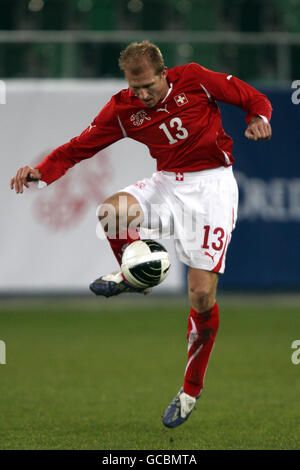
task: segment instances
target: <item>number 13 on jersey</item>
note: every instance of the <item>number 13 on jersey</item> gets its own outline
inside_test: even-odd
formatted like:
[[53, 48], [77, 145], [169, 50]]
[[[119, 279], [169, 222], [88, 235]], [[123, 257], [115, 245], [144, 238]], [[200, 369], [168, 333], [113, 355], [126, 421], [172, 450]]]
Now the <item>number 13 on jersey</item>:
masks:
[[169, 126], [172, 130], [174, 127], [174, 131], [172, 133], [168, 128], [168, 126], [164, 123], [162, 123], [159, 127], [165, 134], [169, 141], [170, 146], [171, 145], [179, 141], [178, 140], [178, 139], [182, 140], [187, 138], [188, 137], [188, 133], [187, 129], [182, 126], [182, 122], [180, 118], [176, 117], [169, 121]]

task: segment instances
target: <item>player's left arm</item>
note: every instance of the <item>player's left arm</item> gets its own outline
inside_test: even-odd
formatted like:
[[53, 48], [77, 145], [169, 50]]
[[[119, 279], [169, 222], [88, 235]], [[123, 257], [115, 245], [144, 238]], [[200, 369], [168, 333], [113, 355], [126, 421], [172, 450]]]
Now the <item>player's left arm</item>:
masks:
[[205, 91], [209, 99], [220, 101], [237, 106], [244, 110], [247, 113], [245, 119], [247, 124], [247, 128], [245, 132], [246, 137], [253, 140], [269, 140], [272, 133], [270, 123], [272, 108], [271, 104], [267, 96], [245, 82], [231, 75], [212, 71], [203, 67], [198, 64], [190, 64], [191, 70], [200, 85]]
[[260, 140], [270, 140], [272, 133], [271, 125], [265, 117], [266, 116], [254, 116], [249, 123], [247, 127], [245, 132], [245, 136], [249, 139], [257, 141]]

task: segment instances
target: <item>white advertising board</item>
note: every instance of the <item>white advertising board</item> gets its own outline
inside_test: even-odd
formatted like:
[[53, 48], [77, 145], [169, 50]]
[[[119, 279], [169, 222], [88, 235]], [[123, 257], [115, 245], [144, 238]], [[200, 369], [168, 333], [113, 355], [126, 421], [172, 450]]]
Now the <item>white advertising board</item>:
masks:
[[[23, 81], [7, 80], [5, 84], [6, 97], [0, 103], [1, 139], [0, 143], [2, 168], [0, 189], [1, 199], [0, 215], [1, 219], [0, 244], [0, 291], [62, 291], [67, 290], [88, 291], [88, 284], [98, 276], [117, 270], [118, 265], [107, 241], [96, 237], [96, 209], [106, 198], [126, 186], [152, 174], [155, 170], [155, 161], [150, 156], [146, 147], [129, 139], [123, 139], [109, 147], [92, 158], [82, 162], [71, 169], [62, 178], [43, 189], [38, 189], [34, 183], [20, 195], [9, 189], [10, 178], [15, 175], [18, 168], [25, 165], [35, 165], [54, 148], [66, 142], [86, 128], [113, 94], [126, 86], [125, 82], [120, 80], [78, 81], [49, 81], [37, 80]], [[166, 281], [156, 289], [176, 291], [183, 285], [183, 266], [176, 260], [172, 240], [163, 240], [170, 253], [173, 267]]]

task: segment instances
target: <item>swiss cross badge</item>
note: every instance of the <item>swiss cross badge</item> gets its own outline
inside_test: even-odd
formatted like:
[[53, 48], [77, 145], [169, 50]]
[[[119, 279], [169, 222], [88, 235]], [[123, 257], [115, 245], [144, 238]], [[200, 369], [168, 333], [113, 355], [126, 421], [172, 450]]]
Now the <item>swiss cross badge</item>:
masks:
[[180, 94], [175, 96], [174, 99], [177, 105], [177, 106], [181, 106], [189, 102], [188, 101], [188, 100], [185, 94], [186, 93], [180, 93]]
[[184, 174], [180, 172], [177, 172], [176, 175], [176, 180], [179, 181], [183, 181], [184, 179]]

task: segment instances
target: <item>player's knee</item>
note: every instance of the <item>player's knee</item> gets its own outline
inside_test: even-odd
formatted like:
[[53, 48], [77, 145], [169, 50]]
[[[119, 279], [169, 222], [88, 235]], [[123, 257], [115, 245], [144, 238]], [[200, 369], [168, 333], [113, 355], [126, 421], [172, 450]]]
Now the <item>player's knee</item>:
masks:
[[120, 224], [120, 209], [119, 205], [118, 200], [114, 195], [104, 201], [97, 209], [97, 215], [105, 233], [111, 236], [119, 232]]
[[195, 310], [200, 312], [205, 311], [211, 308], [214, 302], [214, 291], [209, 284], [196, 284], [189, 287], [189, 295], [192, 305]]
[[207, 285], [203, 285], [199, 284], [198, 286], [197, 284], [189, 287], [189, 291], [190, 295], [199, 300], [204, 300], [211, 296], [211, 287]]
[[107, 235], [112, 235], [126, 231], [130, 223], [134, 225], [135, 220], [137, 227], [143, 217], [141, 208], [133, 196], [125, 193], [118, 193], [107, 199], [99, 206], [97, 214], [104, 230]]

